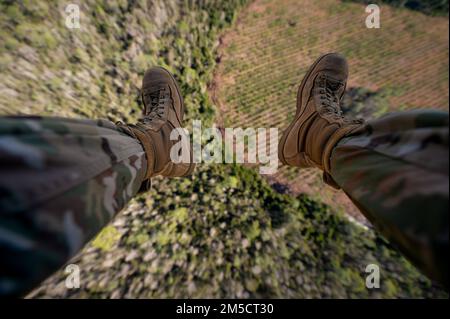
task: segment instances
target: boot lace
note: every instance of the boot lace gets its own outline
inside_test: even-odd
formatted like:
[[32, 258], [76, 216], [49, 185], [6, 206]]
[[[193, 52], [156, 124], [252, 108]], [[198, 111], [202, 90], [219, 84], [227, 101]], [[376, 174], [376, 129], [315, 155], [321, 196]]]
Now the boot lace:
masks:
[[363, 124], [365, 121], [361, 118], [347, 118], [343, 113], [340, 106], [340, 95], [342, 94], [342, 90], [345, 85], [346, 84], [342, 81], [337, 80], [325, 75], [326, 74], [322, 74], [317, 77], [316, 82], [316, 92], [319, 98], [318, 103], [318, 111], [321, 116], [331, 119], [331, 120], [340, 122], [343, 124]]
[[340, 96], [338, 96], [340, 89], [344, 86], [344, 82], [334, 79], [322, 74], [316, 80], [317, 89], [319, 100], [319, 114], [329, 116], [337, 120], [345, 118], [340, 107]]
[[160, 119], [164, 120], [165, 112], [169, 99], [168, 88], [165, 86], [158, 86], [148, 91], [143, 93], [143, 98], [147, 105], [149, 109], [147, 114], [141, 119], [139, 121], [146, 124], [155, 120]]

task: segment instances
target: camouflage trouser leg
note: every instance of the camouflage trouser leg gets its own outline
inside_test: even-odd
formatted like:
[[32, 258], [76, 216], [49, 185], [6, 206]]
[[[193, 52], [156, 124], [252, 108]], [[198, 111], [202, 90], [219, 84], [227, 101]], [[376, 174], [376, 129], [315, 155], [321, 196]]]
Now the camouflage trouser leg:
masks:
[[449, 191], [449, 113], [427, 110], [391, 114], [370, 122], [362, 129], [351, 136], [342, 140], [334, 150], [331, 160], [333, 178], [382, 234], [390, 240], [419, 268], [431, 277], [448, 286], [449, 215], [448, 211]]
[[144, 151], [136, 140], [124, 134], [111, 122], [102, 120], [97, 121], [55, 118], [9, 117], [0, 119], [0, 295], [16, 295], [25, 292], [58, 268], [72, 256], [104, 226], [138, 191], [145, 174], [146, 162]]

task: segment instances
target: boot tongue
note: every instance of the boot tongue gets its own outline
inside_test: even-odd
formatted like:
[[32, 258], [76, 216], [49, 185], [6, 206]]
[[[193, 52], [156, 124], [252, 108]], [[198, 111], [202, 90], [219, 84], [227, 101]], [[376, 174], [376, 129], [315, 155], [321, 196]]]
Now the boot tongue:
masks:
[[340, 92], [339, 92], [344, 85], [343, 86], [343, 82], [330, 76], [324, 76], [323, 80], [324, 82], [323, 83], [326, 89], [330, 94], [339, 95]]
[[328, 76], [322, 75], [316, 79], [316, 86], [315, 93], [316, 97], [315, 101], [317, 105], [320, 114], [328, 117], [333, 120], [340, 120], [342, 117], [342, 113], [340, 107], [340, 95], [345, 87], [342, 82], [338, 80]]
[[143, 98], [145, 106], [145, 112], [144, 117], [148, 119], [162, 119], [164, 115], [165, 104], [165, 100], [163, 92], [166, 88], [156, 86], [149, 89], [143, 93]]
[[336, 91], [340, 88], [341, 84], [341, 82], [333, 79], [328, 79], [327, 82], [327, 86], [330, 90], [335, 91]]
[[330, 102], [334, 107], [335, 105], [339, 99], [338, 90], [340, 86], [340, 83], [338, 82], [331, 81], [327, 81], [325, 87], [326, 93], [328, 98], [329, 98]]

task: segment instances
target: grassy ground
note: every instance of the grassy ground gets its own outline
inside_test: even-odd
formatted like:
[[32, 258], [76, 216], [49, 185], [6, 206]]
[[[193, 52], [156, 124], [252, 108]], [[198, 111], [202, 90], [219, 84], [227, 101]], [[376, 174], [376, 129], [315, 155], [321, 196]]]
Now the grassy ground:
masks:
[[[136, 297], [370, 297], [447, 297], [446, 293], [435, 287], [382, 239], [373, 233], [350, 222], [340, 213], [304, 195], [294, 196], [279, 193], [254, 171], [238, 165], [201, 165], [192, 177], [181, 179], [155, 179], [151, 191], [136, 198], [73, 260], [81, 269], [81, 289], [67, 290], [63, 271], [58, 272], [32, 293], [31, 297]], [[185, 2], [165, 1], [141, 1], [91, 1], [82, 3], [82, 30], [70, 31], [63, 26], [63, 2], [51, 7], [44, 2], [30, 1], [27, 5], [1, 1], [0, 42], [9, 44], [0, 51], [0, 67], [2, 71], [0, 109], [1, 114], [39, 114], [78, 117], [104, 117], [114, 120], [135, 120], [139, 113], [139, 82], [146, 68], [157, 64], [169, 67], [181, 84], [188, 111], [187, 120], [201, 118], [207, 126], [217, 119], [217, 112], [209, 97], [207, 87], [212, 80], [216, 63], [219, 34], [234, 20], [241, 1], [211, 2], [205, 5], [188, 6]], [[378, 264], [382, 270], [381, 289], [371, 290], [365, 288], [365, 267], [372, 262]]]

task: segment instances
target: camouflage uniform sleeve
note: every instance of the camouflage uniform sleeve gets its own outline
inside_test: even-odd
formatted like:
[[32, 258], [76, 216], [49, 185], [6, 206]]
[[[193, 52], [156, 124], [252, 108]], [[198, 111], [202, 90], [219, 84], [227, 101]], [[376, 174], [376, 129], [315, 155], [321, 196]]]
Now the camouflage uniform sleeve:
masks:
[[82, 248], [138, 191], [145, 174], [146, 162], [144, 151], [136, 140], [123, 133], [111, 122], [102, 120], [97, 121], [54, 118], [22, 117], [0, 118], [0, 290], [0, 296], [20, 296], [60, 267]]
[[342, 140], [334, 150], [331, 159], [333, 179], [337, 182], [364, 214], [385, 237], [398, 247], [409, 260], [430, 277], [448, 286], [449, 215], [448, 211], [449, 193], [449, 113], [428, 110], [415, 111], [389, 114], [377, 120], [369, 122], [360, 130]]

